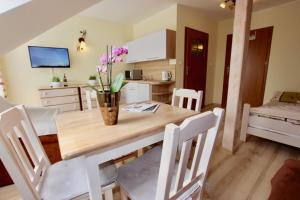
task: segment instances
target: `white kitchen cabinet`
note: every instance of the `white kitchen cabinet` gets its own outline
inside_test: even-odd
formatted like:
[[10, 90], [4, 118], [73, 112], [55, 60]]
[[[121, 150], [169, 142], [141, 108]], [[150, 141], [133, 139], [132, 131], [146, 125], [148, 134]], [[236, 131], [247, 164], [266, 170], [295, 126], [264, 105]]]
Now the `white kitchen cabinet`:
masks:
[[145, 101], [151, 100], [151, 88], [150, 84], [134, 83], [129, 83], [125, 85], [121, 91], [121, 96], [120, 103], [123, 104], [127, 104]]
[[134, 63], [146, 61], [166, 59], [171, 59], [175, 58], [175, 44], [176, 32], [171, 30], [166, 29], [156, 32], [155, 32], [127, 43], [128, 49], [128, 54], [126, 57], [126, 62], [129, 63]]

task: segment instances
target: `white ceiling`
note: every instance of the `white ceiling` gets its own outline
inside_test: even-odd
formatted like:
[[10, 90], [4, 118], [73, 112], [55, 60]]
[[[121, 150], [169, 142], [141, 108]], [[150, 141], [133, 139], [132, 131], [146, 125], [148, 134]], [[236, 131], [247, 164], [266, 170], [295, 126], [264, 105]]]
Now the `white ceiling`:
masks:
[[[227, 9], [221, 9], [219, 6], [221, 0], [103, 0], [95, 5], [80, 13], [80, 15], [113, 21], [122, 23], [127, 24], [133, 24], [138, 22], [158, 12], [163, 10], [176, 3], [197, 8], [198, 9], [205, 14], [218, 20], [224, 19], [228, 18], [233, 17], [233, 12]], [[268, 8], [282, 4], [290, 2], [296, 0], [254, 0], [254, 11], [256, 11]]]
[[10, 10], [14, 8], [29, 2], [30, 1], [32, 0], [0, 0], [0, 14]]

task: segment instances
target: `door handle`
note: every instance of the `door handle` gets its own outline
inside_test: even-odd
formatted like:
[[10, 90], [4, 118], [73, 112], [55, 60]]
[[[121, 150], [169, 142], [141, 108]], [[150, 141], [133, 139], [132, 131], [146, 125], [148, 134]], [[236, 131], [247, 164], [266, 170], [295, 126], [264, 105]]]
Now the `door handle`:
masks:
[[229, 74], [230, 70], [230, 66], [227, 66], [226, 69], [226, 73]]

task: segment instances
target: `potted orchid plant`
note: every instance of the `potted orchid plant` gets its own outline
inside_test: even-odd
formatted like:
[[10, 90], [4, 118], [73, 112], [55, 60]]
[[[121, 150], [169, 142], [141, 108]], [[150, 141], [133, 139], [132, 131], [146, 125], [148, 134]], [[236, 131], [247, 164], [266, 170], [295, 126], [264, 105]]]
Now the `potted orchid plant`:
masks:
[[98, 81], [99, 87], [89, 86], [97, 92], [97, 98], [102, 115], [105, 125], [113, 125], [117, 124], [118, 120], [119, 107], [120, 93], [121, 88], [125, 85], [124, 80], [124, 74], [120, 73], [116, 76], [114, 81], [112, 77], [113, 64], [118, 63], [123, 61], [123, 56], [128, 54], [128, 47], [117, 47], [107, 46], [106, 53], [100, 57], [100, 64], [97, 68], [98, 75]]

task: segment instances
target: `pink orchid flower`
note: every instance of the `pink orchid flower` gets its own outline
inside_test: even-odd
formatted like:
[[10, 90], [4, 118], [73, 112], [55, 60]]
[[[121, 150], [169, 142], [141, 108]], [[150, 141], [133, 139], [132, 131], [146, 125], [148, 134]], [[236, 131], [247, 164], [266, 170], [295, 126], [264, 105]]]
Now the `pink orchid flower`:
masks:
[[107, 65], [99, 65], [101, 66], [97, 66], [97, 71], [100, 73], [107, 73]]
[[107, 65], [108, 64], [107, 55], [105, 54], [103, 54], [100, 59], [101, 66], [102, 65]]
[[123, 54], [128, 54], [128, 47], [127, 46], [123, 46], [122, 48], [123, 52]]

